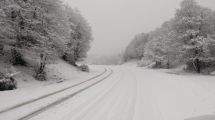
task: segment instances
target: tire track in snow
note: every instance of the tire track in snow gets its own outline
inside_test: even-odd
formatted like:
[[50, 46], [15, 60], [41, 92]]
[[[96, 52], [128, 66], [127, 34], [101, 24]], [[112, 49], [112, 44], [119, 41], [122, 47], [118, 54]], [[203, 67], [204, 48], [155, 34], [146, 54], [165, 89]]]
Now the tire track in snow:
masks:
[[[95, 116], [94, 112], [95, 114], [95, 111], [94, 111], [97, 105], [101, 103], [101, 101], [103, 101], [109, 94], [113, 92], [113, 91], [117, 86], [121, 80], [119, 79], [116, 81], [115, 81], [113, 85], [112, 85], [107, 89], [105, 91], [102, 95], [97, 95], [97, 98], [96, 99], [92, 99], [89, 104], [89, 101], [88, 103], [87, 101], [88, 105], [84, 104], [87, 105], [82, 107], [84, 108], [80, 108], [83, 110], [79, 111], [79, 113], [78, 114], [71, 116], [70, 115], [66, 116], [63, 120], [83, 120], [87, 119], [87, 120], [91, 119], [89, 120], [93, 119], [90, 117], [89, 119], [88, 115], [90, 115], [92, 112]], [[96, 112], [97, 115], [99, 114], [97, 113], [102, 111], [100, 110]], [[116, 79], [117, 78], [113, 79], [116, 80]], [[111, 102], [110, 100], [109, 102]], [[104, 105], [103, 103], [102, 105]], [[72, 112], [71, 113], [72, 115]]]
[[22, 116], [24, 117], [17, 119], [20, 120], [28, 120], [37, 115], [57, 105], [69, 99], [82, 92], [98, 84], [103, 81], [109, 77], [113, 74], [113, 70], [111, 69], [110, 68], [110, 73], [108, 75], [101, 79], [96, 82], [93, 82], [95, 83], [89, 85], [89, 86], [83, 88], [71, 94], [56, 101], [50, 104], [48, 104], [48, 105], [41, 108], [25, 116]]
[[104, 71], [101, 73], [82, 82], [79, 83], [68, 87], [63, 89], [59, 90], [58, 91], [43, 95], [43, 96], [37, 98], [27, 101], [24, 102], [13, 106], [6, 109], [0, 111], [0, 115], [3, 113], [9, 112], [20, 107], [30, 104], [37, 101], [51, 96], [56, 94], [67, 90], [80, 85], [90, 81], [103, 75], [108, 71], [106, 70], [108, 69], [104, 68]]
[[[87, 115], [85, 113], [84, 117], [80, 117], [83, 119], [77, 119], [80, 120], [89, 120], [90, 117], [90, 120], [110, 120], [113, 119], [109, 117], [111, 117], [110, 113], [116, 113], [112, 111], [116, 110], [116, 108], [114, 107], [118, 106], [123, 99], [126, 95], [127, 94], [117, 94], [115, 93], [119, 92], [119, 88], [121, 93], [122, 92], [125, 90], [120, 87], [121, 86], [125, 76], [124, 77], [124, 73], [123, 76], [119, 76], [121, 77], [117, 80], [118, 82], [118, 83], [109, 93], [102, 97], [103, 98], [98, 101], [98, 102], [91, 106], [91, 110], [89, 111]], [[113, 94], [114, 93], [116, 94]]]
[[137, 86], [138, 88], [137, 83], [137, 79], [133, 71], [131, 71], [132, 77], [133, 78], [132, 81], [134, 81], [133, 90], [132, 88], [131, 97], [130, 103], [128, 103], [128, 107], [126, 112], [127, 112], [123, 118], [121, 119], [124, 120], [133, 120], [134, 118], [136, 104], [137, 98], [137, 88], [138, 90]]
[[82, 113], [71, 117], [72, 118], [67, 117], [67, 119], [62, 119], [65, 120], [111, 120], [132, 120], [134, 114], [134, 110], [136, 102], [136, 96], [137, 88], [136, 86], [137, 84], [135, 79], [134, 76], [130, 75], [131, 72], [130, 71], [128, 75], [127, 72], [128, 71], [122, 70], [124, 71], [119, 73], [121, 79], [120, 79], [116, 81], [120, 81], [118, 85], [113, 88], [108, 94], [95, 101], [94, 100], [94, 104], [92, 104], [85, 109]]
[[[155, 86], [149, 81], [152, 81], [147, 75], [151, 73], [149, 71], [145, 71], [145, 70], [140, 69], [136, 71], [136, 72], [138, 87], [137, 93], [138, 97], [135, 109], [135, 112], [133, 120], [164, 120], [163, 117], [162, 112], [161, 114], [159, 107], [158, 109], [156, 98], [152, 95], [154, 90], [153, 91], [152, 85]], [[142, 73], [143, 73], [147, 76], [144, 77], [140, 76], [137, 76], [141, 74]]]

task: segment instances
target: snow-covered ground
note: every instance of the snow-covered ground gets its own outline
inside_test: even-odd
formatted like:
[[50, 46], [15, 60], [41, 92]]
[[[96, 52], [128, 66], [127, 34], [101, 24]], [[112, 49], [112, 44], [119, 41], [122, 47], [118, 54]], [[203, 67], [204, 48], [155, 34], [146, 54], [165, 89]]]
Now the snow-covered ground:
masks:
[[[131, 65], [115, 66], [108, 66], [114, 71], [112, 75], [104, 81], [76, 95], [70, 99], [51, 108], [32, 118], [32, 120], [215, 120], [215, 81], [214, 76], [196, 75], [191, 74], [181, 75], [174, 74], [159, 70], [153, 70], [142, 68], [133, 67]], [[55, 84], [54, 86], [50, 86], [49, 90], [51, 91], [57, 88]], [[7, 101], [1, 101], [0, 103], [11, 104]], [[61, 87], [67, 84], [62, 83]], [[24, 95], [21, 91], [19, 94]], [[17, 100], [21, 98], [13, 99]], [[37, 92], [40, 93], [42, 90]]]
[[139, 60], [130, 60], [130, 61], [123, 63], [123, 66], [136, 67], [138, 64]]
[[85, 81], [85, 80], [102, 73], [105, 69], [102, 67], [96, 67], [92, 66], [90, 67], [90, 71], [89, 73], [85, 73], [80, 71], [68, 64], [62, 61], [58, 61], [57, 63], [49, 65], [48, 68], [48, 81], [37, 81], [34, 79], [28, 74], [21, 73], [21, 74], [17, 76], [18, 80], [18, 89], [16, 90], [8, 91], [4, 91], [0, 92], [0, 111], [11, 107], [16, 105], [42, 96], [62, 89], [75, 84]]

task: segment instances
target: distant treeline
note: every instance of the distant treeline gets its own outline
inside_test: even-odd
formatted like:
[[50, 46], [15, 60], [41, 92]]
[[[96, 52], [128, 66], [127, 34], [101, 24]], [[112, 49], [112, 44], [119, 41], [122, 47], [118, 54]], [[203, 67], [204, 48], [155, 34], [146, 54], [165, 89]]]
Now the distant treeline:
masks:
[[214, 70], [215, 66], [215, 12], [208, 8], [200, 6], [195, 0], [185, 0], [181, 2], [181, 7], [176, 10], [175, 16], [171, 20], [167, 21], [159, 28], [153, 31], [148, 33], [144, 33], [137, 35], [134, 39], [128, 46], [124, 54], [123, 58], [125, 62], [133, 59], [137, 59], [141, 61], [140, 64], [142, 66], [146, 66], [154, 63], [154, 67], [159, 68], [170, 68], [180, 64], [186, 64], [188, 70], [194, 70], [199, 73], [205, 70], [210, 71]]

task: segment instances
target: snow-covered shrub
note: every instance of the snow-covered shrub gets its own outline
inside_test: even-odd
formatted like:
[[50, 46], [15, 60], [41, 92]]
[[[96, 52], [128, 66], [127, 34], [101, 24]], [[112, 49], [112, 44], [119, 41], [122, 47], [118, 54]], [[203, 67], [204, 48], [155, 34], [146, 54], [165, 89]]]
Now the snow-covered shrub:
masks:
[[17, 88], [17, 84], [16, 80], [12, 77], [10, 76], [6, 76], [2, 73], [0, 73], [0, 91], [8, 90], [12, 90]]
[[45, 70], [47, 57], [46, 58], [46, 54], [41, 54], [40, 57], [40, 64], [35, 67], [35, 74], [36, 72], [35, 78], [40, 81], [43, 81], [47, 80], [47, 74]]
[[41, 69], [40, 66], [37, 66], [35, 69], [35, 79], [40, 80], [38, 81], [43, 81], [47, 80], [47, 75], [46, 71]]
[[11, 49], [11, 54], [10, 58], [11, 56], [10, 61], [13, 65], [17, 65], [26, 66], [27, 65], [26, 61], [23, 59], [23, 55], [18, 51], [15, 49]]
[[73, 55], [68, 53], [64, 53], [62, 57], [63, 60], [74, 66], [77, 66], [75, 62], [74, 56]]
[[157, 68], [168, 68], [168, 65], [163, 63], [160, 61], [155, 61], [157, 62], [153, 62], [149, 65], [147, 67], [156, 69]]
[[85, 64], [81, 65], [80, 64], [79, 69], [84, 72], [89, 72], [89, 68], [88, 65], [83, 65]]
[[[204, 74], [209, 74], [213, 71], [215, 70], [215, 60], [210, 60], [204, 61], [206, 60], [200, 60], [199, 63], [201, 70], [200, 72]], [[188, 61], [190, 62], [187, 62], [185, 70], [192, 71], [196, 71], [197, 67], [196, 69], [197, 66], [195, 66], [196, 64], [192, 61]]]
[[44, 71], [40, 73], [36, 73], [36, 74], [35, 78], [40, 81], [44, 81], [48, 78], [46, 78], [47, 75], [45, 71]]
[[141, 60], [141, 61], [138, 62], [137, 66], [140, 67], [146, 67], [150, 65], [151, 63], [152, 65], [152, 61], [150, 59], [146, 59], [144, 56]]

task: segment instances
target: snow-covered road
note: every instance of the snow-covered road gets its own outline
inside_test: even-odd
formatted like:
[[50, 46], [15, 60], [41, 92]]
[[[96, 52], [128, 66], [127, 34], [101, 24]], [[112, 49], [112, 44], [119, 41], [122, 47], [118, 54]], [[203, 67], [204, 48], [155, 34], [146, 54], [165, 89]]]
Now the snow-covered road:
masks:
[[[114, 67], [110, 67], [114, 72], [109, 78], [94, 86], [76, 95], [70, 99], [51, 108], [43, 112], [38, 115], [30, 119], [33, 120], [181, 120], [190, 119], [197, 116], [206, 115], [205, 118], [207, 118], [209, 114], [214, 114], [215, 110], [215, 81], [214, 76], [190, 75], [178, 75], [165, 73], [161, 71], [148, 69], [124, 66], [116, 66]], [[215, 120], [215, 117], [212, 116], [212, 119], [201, 119], [198, 117], [191, 120]]]

